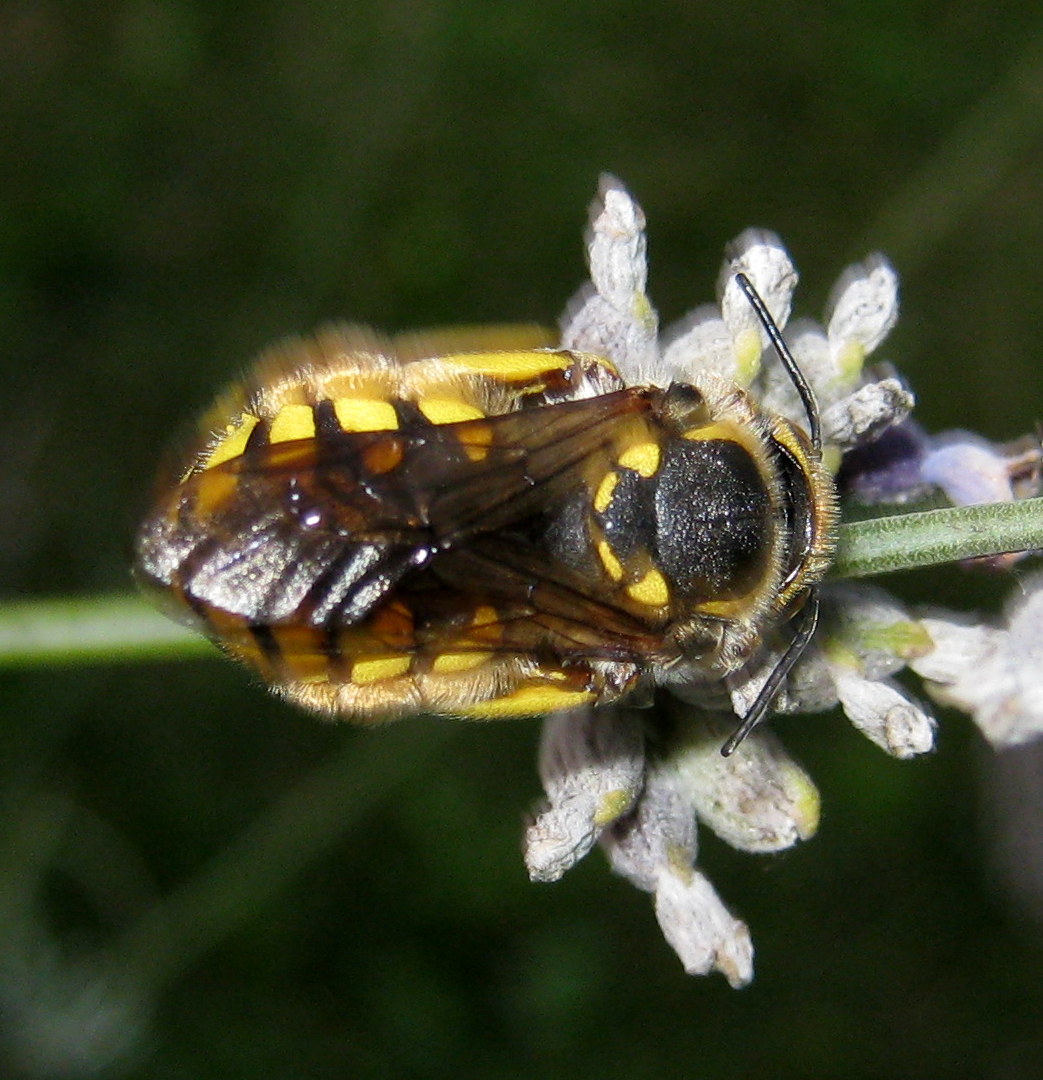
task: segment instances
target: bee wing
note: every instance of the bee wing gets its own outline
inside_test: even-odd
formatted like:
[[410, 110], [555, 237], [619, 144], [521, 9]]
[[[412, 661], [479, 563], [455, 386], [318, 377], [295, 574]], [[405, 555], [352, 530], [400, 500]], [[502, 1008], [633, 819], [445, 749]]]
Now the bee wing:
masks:
[[[139, 570], [144, 579], [166, 588], [211, 625], [208, 632], [226, 639], [237, 630], [219, 616], [240, 617], [258, 623], [334, 628], [357, 625], [405, 579], [436, 565], [446, 584], [463, 585], [471, 598], [494, 581], [506, 609], [539, 582], [546, 620], [571, 617], [578, 635], [584, 623], [614, 625], [605, 605], [579, 593], [579, 582], [545, 580], [547, 554], [515, 538], [506, 542], [498, 536], [570, 494], [601, 469], [621, 425], [649, 406], [646, 391], [624, 390], [612, 394], [453, 424], [405, 423], [395, 431], [331, 433], [311, 438], [247, 447], [240, 456], [189, 475], [145, 527], [139, 543]], [[522, 637], [535, 631], [519, 616], [513, 620]], [[502, 648], [522, 647], [518, 635], [510, 634]], [[415, 581], [419, 591], [432, 587], [430, 576]], [[481, 537], [498, 538], [477, 546]]]
[[208, 483], [209, 476], [236, 476], [235, 505], [229, 505], [228, 515], [243, 515], [243, 506], [270, 504], [279, 487], [288, 493], [284, 504], [302, 521], [314, 521], [312, 528], [353, 537], [401, 536], [418, 538], [422, 532], [444, 551], [479, 533], [494, 531], [518, 521], [579, 486], [585, 469], [594, 473], [623, 422], [650, 407], [644, 390], [625, 390], [588, 399], [449, 424], [405, 423], [396, 431], [344, 432], [263, 446], [187, 479], [184, 487]]
[[626, 390], [597, 397], [454, 425], [454, 435], [465, 447], [466, 464], [446, 453], [423, 457], [406, 482], [426, 494], [429, 519], [446, 547], [455, 547], [468, 538], [506, 528], [545, 508], [555, 506], [561, 498], [576, 491], [590, 477], [604, 474], [614, 437], [635, 414], [649, 409], [648, 397], [642, 390]]
[[[188, 482], [170, 507], [147, 520], [139, 536], [135, 571], [140, 583], [155, 594], [156, 602], [172, 616], [216, 638], [233, 638], [254, 626], [309, 621], [321, 623], [335, 610], [346, 623], [360, 619], [423, 555], [416, 537], [405, 531], [399, 535], [381, 533], [348, 537], [325, 528], [306, 528], [297, 514], [278, 503], [263, 508], [252, 504], [251, 484], [237, 486], [235, 502], [219, 515], [207, 517], [207, 528], [199, 528], [198, 508], [200, 483]], [[201, 490], [209, 488], [213, 478], [206, 478]]]
[[[530, 654], [542, 663], [583, 657], [618, 661], [646, 659], [655, 651], [658, 639], [639, 610], [616, 602], [616, 597], [597, 588], [593, 581], [560, 566], [549, 567], [546, 550], [521, 538], [481, 537], [436, 560], [415, 591], [405, 586], [397, 595], [419, 614], [426, 609], [440, 611], [443, 623], [465, 622], [472, 612], [482, 609], [487, 613], [469, 642], [466, 632], [454, 640], [454, 649]], [[437, 634], [431, 641], [419, 641], [422, 651], [436, 651], [446, 646]], [[444, 590], [435, 599], [430, 589], [431, 578]], [[451, 620], [444, 613], [455, 608], [461, 613]]]

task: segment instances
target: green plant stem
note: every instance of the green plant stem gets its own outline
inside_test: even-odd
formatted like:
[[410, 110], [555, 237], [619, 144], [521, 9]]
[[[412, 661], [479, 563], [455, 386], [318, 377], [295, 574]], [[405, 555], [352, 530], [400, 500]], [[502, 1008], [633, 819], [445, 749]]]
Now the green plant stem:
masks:
[[207, 640], [156, 612], [136, 594], [37, 599], [0, 604], [0, 666], [66, 665], [102, 662], [156, 661], [220, 655]]
[[838, 552], [831, 574], [832, 578], [851, 578], [944, 564], [970, 558], [1043, 548], [1043, 497], [1013, 502], [922, 511], [879, 518], [843, 525], [840, 534]]
[[[133, 595], [33, 600], [0, 604], [0, 667], [76, 664], [102, 662], [157, 661], [219, 655], [213, 646], [199, 636], [163, 617]], [[1043, 548], [1043, 497], [1015, 502], [907, 513], [846, 524], [841, 527], [838, 551], [831, 578], [852, 578], [948, 563], [979, 556]]]

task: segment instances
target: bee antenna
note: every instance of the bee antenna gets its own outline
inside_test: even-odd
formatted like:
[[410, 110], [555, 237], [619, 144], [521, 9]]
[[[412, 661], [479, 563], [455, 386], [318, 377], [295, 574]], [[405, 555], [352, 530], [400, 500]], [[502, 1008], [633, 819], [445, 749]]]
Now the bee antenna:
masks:
[[777, 696], [784, 680], [802, 655], [813, 636], [817, 625], [819, 610], [819, 599], [817, 589], [811, 589], [801, 614], [802, 620], [799, 629], [774, 667], [739, 726], [721, 747], [721, 756], [728, 757], [761, 722]]
[[740, 271], [736, 276], [736, 281], [758, 317], [799, 396], [806, 412], [810, 439], [815, 450], [821, 451], [821, 434], [818, 404], [814, 392], [801, 371], [765, 303], [747, 276]]

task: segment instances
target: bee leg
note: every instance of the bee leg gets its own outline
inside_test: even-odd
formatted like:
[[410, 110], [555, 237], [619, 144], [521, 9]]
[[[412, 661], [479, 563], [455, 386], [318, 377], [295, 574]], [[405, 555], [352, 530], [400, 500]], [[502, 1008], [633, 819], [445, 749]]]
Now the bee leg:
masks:
[[723, 745], [721, 751], [722, 756], [728, 757], [764, 718], [779, 692], [783, 682], [802, 655], [811, 640], [817, 625], [819, 610], [819, 599], [817, 589], [811, 589], [808, 594], [806, 602], [799, 616], [800, 624], [795, 635], [773, 669], [741, 723]]

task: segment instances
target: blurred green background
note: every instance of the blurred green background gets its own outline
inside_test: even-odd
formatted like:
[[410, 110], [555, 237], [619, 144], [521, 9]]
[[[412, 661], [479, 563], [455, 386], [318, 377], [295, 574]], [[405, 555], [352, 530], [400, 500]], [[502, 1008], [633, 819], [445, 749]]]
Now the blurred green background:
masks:
[[[483, 320], [554, 320], [583, 274], [582, 232], [600, 171], [615, 171], [643, 204], [650, 224], [651, 293], [666, 320], [710, 298], [724, 243], [751, 223], [779, 231], [803, 272], [797, 311], [817, 314], [840, 267], [872, 249], [887, 250], [904, 278], [904, 318], [884, 349], [920, 391], [919, 417], [931, 428], [966, 426], [998, 439], [1030, 431], [1043, 408], [1038, 363], [1043, 324], [1043, 11], [1015, 0], [806, 4], [507, 0], [293, 5], [194, 0], [13, 1], [0, 8], [0, 598], [127, 591], [129, 542], [159, 455], [182, 424], [270, 340], [338, 316], [392, 329]], [[206, 660], [0, 672], [0, 1075], [15, 1077], [245, 1078], [382, 1077], [1033, 1077], [1043, 1075], [1043, 970], [1039, 879], [1041, 765], [1028, 753], [995, 760], [963, 717], [946, 716], [936, 756], [907, 765], [888, 760], [835, 716], [777, 724], [823, 788], [824, 826], [815, 842], [778, 858], [740, 857], [707, 837], [702, 858], [724, 898], [750, 923], [758, 953], [756, 983], [737, 993], [718, 979], [687, 979], [659, 934], [648, 899], [612, 877], [596, 854], [555, 887], [529, 885], [518, 854], [523, 815], [536, 796], [536, 725], [457, 726], [418, 721], [370, 734], [321, 725], [269, 698], [242, 670]], [[1012, 582], [944, 571], [891, 582], [907, 598], [996, 607]]]

